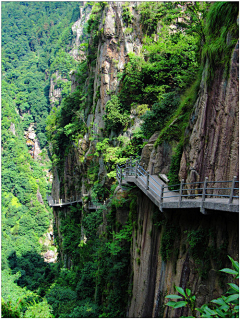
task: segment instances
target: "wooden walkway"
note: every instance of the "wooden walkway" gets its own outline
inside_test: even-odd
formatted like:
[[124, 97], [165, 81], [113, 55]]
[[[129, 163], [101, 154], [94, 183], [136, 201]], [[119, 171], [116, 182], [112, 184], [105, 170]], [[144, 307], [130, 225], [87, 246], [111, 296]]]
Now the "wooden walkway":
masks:
[[[155, 205], [159, 207], [160, 211], [167, 209], [179, 209], [198, 208], [203, 214], [207, 214], [207, 211], [214, 210], [232, 212], [239, 212], [239, 195], [238, 197], [239, 188], [235, 186], [240, 183], [235, 178], [231, 181], [210, 181], [206, 178], [204, 182], [190, 183], [185, 183], [182, 180], [181, 184], [169, 186], [165, 183], [156, 175], [151, 175], [147, 172], [137, 163], [133, 164], [129, 162], [121, 167], [117, 166], [117, 178], [120, 185], [123, 185], [128, 183], [132, 183], [142, 190]], [[219, 185], [222, 187], [217, 187], [216, 184]], [[177, 190], [168, 190], [172, 188]], [[227, 188], [226, 185], [230, 185]]]

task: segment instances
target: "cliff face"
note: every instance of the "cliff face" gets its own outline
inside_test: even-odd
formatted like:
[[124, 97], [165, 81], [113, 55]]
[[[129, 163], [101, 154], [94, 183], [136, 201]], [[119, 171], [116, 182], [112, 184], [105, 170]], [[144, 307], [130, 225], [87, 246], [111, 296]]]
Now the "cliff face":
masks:
[[[120, 81], [117, 77], [118, 72], [121, 72], [124, 68], [124, 66], [128, 60], [128, 52], [134, 52], [139, 55], [141, 48], [141, 30], [139, 22], [139, 17], [135, 9], [136, 4], [132, 2], [130, 6], [130, 9], [135, 18], [131, 34], [126, 33], [126, 27], [123, 22], [122, 17], [122, 7], [121, 3], [117, 2], [115, 4], [111, 3], [104, 10], [99, 29], [102, 30], [100, 44], [98, 51], [94, 82], [94, 101], [96, 104], [95, 113], [88, 116], [89, 120], [94, 117], [94, 122], [96, 129], [96, 133], [100, 133], [102, 128], [104, 128], [103, 116], [105, 113], [105, 105], [111, 97], [111, 94], [118, 93]], [[99, 94], [99, 98], [95, 96], [98, 90]]]
[[[141, 27], [139, 21], [139, 15], [135, 9], [137, 5], [135, 2], [131, 2], [129, 6], [130, 10], [134, 17], [133, 29], [130, 34], [127, 33], [122, 18], [122, 6], [120, 2], [109, 3], [104, 9], [100, 22], [99, 28], [101, 35], [98, 47], [97, 54], [96, 65], [89, 67], [89, 73], [93, 78], [94, 83], [93, 100], [93, 104], [91, 108], [85, 109], [87, 132], [74, 146], [65, 159], [64, 174], [61, 178], [56, 176], [56, 180], [60, 179], [60, 185], [58, 183], [53, 183], [52, 195], [55, 199], [55, 194], [59, 194], [60, 186], [64, 186], [64, 190], [60, 196], [67, 198], [70, 196], [74, 196], [80, 193], [85, 194], [89, 192], [85, 185], [90, 183], [87, 177], [87, 170], [91, 161], [95, 160], [100, 169], [99, 174], [104, 182], [106, 175], [106, 170], [102, 164], [102, 158], [94, 160], [92, 154], [94, 153], [96, 144], [96, 138], [89, 138], [97, 135], [102, 136], [102, 131], [105, 126], [104, 119], [106, 103], [110, 100], [111, 94], [118, 93], [120, 81], [117, 77], [118, 72], [122, 71], [128, 59], [128, 52], [134, 52], [139, 55], [141, 48]], [[137, 112], [133, 110], [131, 116], [132, 122], [131, 128], [123, 134], [128, 140], [132, 130], [139, 126], [140, 121]], [[77, 87], [77, 75], [72, 71], [72, 92]], [[81, 185], [77, 190], [74, 185]], [[89, 13], [85, 18], [89, 18]], [[76, 172], [76, 167], [80, 168]], [[112, 132], [111, 137], [115, 134]]]
[[[204, 216], [196, 211], [169, 212], [163, 215], [144, 195], [138, 198], [138, 227], [137, 236], [133, 237], [132, 253], [133, 273], [133, 295], [129, 309], [129, 317], [178, 317], [192, 315], [185, 310], [175, 310], [163, 307], [165, 294], [175, 294], [174, 285], [191, 289], [197, 298], [197, 307], [221, 295], [227, 289], [217, 271], [227, 262], [225, 257], [229, 255], [238, 260], [238, 216], [219, 212], [213, 213], [209, 216]], [[224, 68], [216, 70], [212, 84], [207, 86], [207, 64], [204, 71], [197, 100], [185, 135], [189, 137], [189, 141], [184, 148], [179, 171], [179, 179], [184, 179], [188, 182], [203, 181], [206, 176], [211, 180], [232, 180], [233, 176], [239, 176], [239, 107], [238, 103], [239, 89], [239, 70], [238, 57], [239, 47], [237, 43], [232, 55], [228, 78], [224, 73]], [[152, 173], [168, 173], [169, 169], [174, 142], [169, 143], [165, 142], [156, 148], [153, 145], [157, 138], [158, 134], [154, 134], [142, 151], [141, 164]], [[171, 252], [168, 260], [164, 260], [160, 250], [164, 247], [166, 234]], [[166, 218], [166, 223], [153, 223], [157, 213], [160, 220]], [[204, 257], [195, 255], [204, 247], [206, 253]], [[199, 265], [199, 257], [205, 265]], [[193, 245], [194, 240], [199, 241], [197, 245]], [[203, 276], [199, 275], [202, 271], [206, 273]], [[200, 271], [201, 266], [206, 268]], [[221, 260], [222, 264], [217, 263]]]
[[[133, 275], [131, 279], [132, 293], [126, 313], [128, 317], [177, 317], [191, 315], [185, 310], [173, 310], [164, 306], [166, 294], [174, 293], [174, 285], [191, 289], [197, 297], [197, 307], [209, 301], [226, 291], [226, 282], [230, 282], [231, 278], [224, 279], [217, 271], [229, 264], [227, 255], [238, 260], [238, 223], [237, 214], [232, 215], [228, 213], [216, 212], [206, 216], [197, 211], [171, 211], [162, 214], [158, 209], [143, 193], [138, 196], [136, 211], [136, 222], [132, 235], [130, 268]], [[73, 196], [91, 196], [93, 181], [90, 176], [93, 167], [99, 168], [95, 176], [100, 185], [111, 184], [102, 156], [94, 156], [98, 139], [104, 137], [103, 132], [105, 128], [104, 116], [106, 112], [106, 105], [112, 95], [120, 91], [120, 81], [117, 76], [129, 60], [128, 53], [134, 52], [139, 56], [142, 45], [142, 33], [139, 14], [136, 9], [137, 5], [134, 1], [129, 4], [129, 9], [134, 18], [131, 34], [124, 23], [122, 16], [123, 9], [122, 4], [109, 2], [103, 11], [98, 30], [99, 38], [97, 50], [96, 64], [88, 65], [88, 71], [93, 81], [93, 102], [84, 110], [86, 130], [81, 138], [72, 141], [67, 154], [64, 158], [63, 170], [60, 174], [55, 167], [52, 194], [54, 199], [68, 199]], [[238, 95], [239, 91], [238, 76], [238, 44], [234, 50], [229, 69], [229, 76], [226, 80], [223, 68], [217, 70], [211, 85], [207, 85], [207, 65], [204, 71], [197, 100], [186, 133], [186, 141], [181, 159], [179, 178], [189, 181], [202, 181], [206, 175], [211, 180], [229, 180], [238, 175]], [[176, 141], [165, 142], [155, 148], [154, 144], [159, 134], [157, 131], [148, 141], [142, 151], [141, 164], [152, 174], [168, 174], [173, 153], [177, 145]], [[54, 213], [59, 240], [59, 246], [62, 250], [61, 218], [65, 218], [69, 209], [63, 208], [61, 215], [56, 208]], [[139, 126], [140, 120], [138, 115], [132, 108], [131, 113], [132, 124], [130, 128], [119, 135], [129, 139], [133, 128]], [[124, 226], [128, 217], [129, 211], [118, 209], [116, 215], [117, 221]], [[105, 234], [108, 224], [105, 210], [102, 224], [99, 228], [99, 233]], [[72, 266], [71, 257], [60, 251], [59, 255], [68, 267]], [[72, 92], [77, 86], [77, 74], [72, 72]], [[109, 138], [116, 136], [116, 132], [111, 131]], [[120, 196], [123, 190], [118, 190], [115, 196]], [[84, 238], [84, 230], [81, 226], [82, 238]], [[85, 204], [82, 211], [88, 212]], [[91, 80], [87, 78], [86, 85]], [[77, 31], [78, 37], [81, 32]]]
[[[238, 259], [238, 215], [217, 212], [207, 216], [202, 215], [199, 211], [173, 211], [163, 214], [158, 209], [143, 193], [138, 197], [137, 214], [137, 225], [134, 231], [132, 247], [133, 289], [128, 315], [130, 317], [178, 317], [192, 315], [185, 310], [173, 309], [168, 307], [164, 308], [166, 301], [164, 297], [168, 294], [175, 294], [174, 285], [191, 289], [196, 296], [198, 306], [220, 296], [226, 289], [226, 283], [231, 281], [231, 275], [227, 282], [218, 271], [227, 261], [227, 255], [233, 256], [233, 258]], [[168, 251], [167, 259], [164, 251]]]
[[238, 101], [239, 95], [239, 43], [237, 43], [232, 55], [228, 77], [224, 76], [224, 68], [216, 70], [212, 85], [209, 87], [206, 82], [207, 73], [206, 68], [203, 76], [198, 99], [195, 105], [194, 109], [187, 132], [189, 136], [189, 142], [185, 148], [182, 156], [179, 177], [192, 181], [202, 181], [206, 175], [211, 180], [232, 180], [233, 176], [239, 176], [239, 105]]
[[[232, 54], [228, 75], [226, 76], [226, 68], [222, 67], [217, 69], [214, 73], [214, 77], [210, 85], [207, 81], [208, 73], [208, 62], [203, 72], [198, 97], [196, 102], [187, 128], [185, 134], [185, 145], [181, 159], [179, 174], [179, 180], [183, 179], [187, 182], [192, 182], [203, 181], [206, 176], [211, 180], [232, 180], [234, 176], [239, 176], [239, 93], [239, 45], [238, 42]], [[142, 152], [141, 163], [151, 174], [167, 174], [169, 171], [173, 150], [176, 145], [175, 141], [165, 142], [155, 148], [154, 143], [159, 135], [155, 133], [148, 142]]]

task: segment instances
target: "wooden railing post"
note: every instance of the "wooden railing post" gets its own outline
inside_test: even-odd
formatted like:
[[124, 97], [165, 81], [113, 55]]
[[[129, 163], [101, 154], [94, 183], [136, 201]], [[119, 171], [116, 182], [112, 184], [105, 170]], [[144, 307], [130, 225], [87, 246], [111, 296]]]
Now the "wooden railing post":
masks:
[[205, 196], [206, 198], [207, 185], [208, 181], [208, 177], [205, 177], [203, 188], [202, 197], [202, 199], [200, 211], [204, 214], [206, 214], [205, 212], [205, 208], [202, 206], [204, 206]]
[[229, 203], [230, 205], [233, 201], [234, 190], [235, 184], [237, 177], [235, 176], [234, 175], [232, 183], [230, 196], [229, 199]]
[[184, 179], [181, 180], [180, 189], [179, 202], [183, 201], [182, 200], [183, 187]]
[[146, 189], [149, 190], [149, 172], [147, 172], [146, 179]]

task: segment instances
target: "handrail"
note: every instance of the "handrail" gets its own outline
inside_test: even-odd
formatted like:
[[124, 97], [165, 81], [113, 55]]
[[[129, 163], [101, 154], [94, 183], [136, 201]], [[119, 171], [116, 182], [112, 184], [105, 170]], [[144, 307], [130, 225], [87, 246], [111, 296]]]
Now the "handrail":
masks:
[[[71, 205], [75, 203], [82, 202], [83, 200], [82, 201], [83, 194], [80, 196], [73, 196], [68, 200], [61, 199], [55, 200], [51, 197], [53, 196], [47, 196], [47, 199], [49, 206], [53, 207], [55, 206], [60, 207], [68, 205]], [[91, 209], [97, 209], [104, 203], [101, 203], [89, 201], [88, 204], [88, 208]], [[89, 194], [85, 194], [85, 196], [87, 195]]]
[[[121, 169], [117, 164], [116, 173], [120, 186], [124, 176], [125, 181], [128, 176], [136, 179], [136, 181], [140, 178], [142, 187], [144, 187], [146, 191], [154, 193], [158, 198], [161, 206], [164, 199], [179, 198], [179, 202], [181, 202], [183, 198], [200, 197], [202, 202], [201, 209], [204, 210], [203, 205], [207, 197], [212, 197], [229, 198], [228, 204], [232, 204], [233, 199], [239, 199], [239, 195], [233, 193], [240, 189], [235, 185], [240, 182], [237, 181], [235, 175], [232, 181], [209, 181], [207, 176], [204, 181], [196, 182], [192, 182], [185, 183], [183, 179], [180, 184], [170, 185], [166, 186], [164, 183], [162, 184], [158, 181], [143, 168], [137, 161], [133, 163], [132, 159], [125, 164], [121, 165]], [[223, 187], [215, 187], [212, 185], [217, 183], [231, 183], [231, 185]], [[193, 186], [190, 189], [185, 187], [191, 185]], [[217, 195], [216, 191], [220, 191], [221, 193]], [[194, 185], [199, 186], [194, 189]], [[167, 197], [166, 193], [170, 193]], [[200, 187], [201, 183], [204, 186]], [[171, 190], [174, 186], [175, 189]]]

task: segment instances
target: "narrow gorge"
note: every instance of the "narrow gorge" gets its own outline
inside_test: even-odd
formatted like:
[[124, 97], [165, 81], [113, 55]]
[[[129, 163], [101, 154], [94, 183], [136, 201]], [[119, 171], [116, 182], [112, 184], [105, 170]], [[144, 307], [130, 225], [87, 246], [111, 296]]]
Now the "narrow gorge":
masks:
[[[12, 2], [2, 4], [3, 35], [2, 132], [2, 317], [53, 317], [57, 318], [116, 317], [158, 317], [162, 318], [199, 317], [237, 317], [236, 276], [239, 254], [239, 227], [238, 212], [239, 176], [239, 46], [238, 3], [227, 2], [19, 2], [14, 10]], [[138, 164], [141, 170], [142, 180], [155, 177], [174, 196], [181, 193], [176, 208], [157, 205], [162, 188], [155, 195], [149, 196], [149, 183], [144, 191], [136, 183], [121, 181], [127, 178], [126, 164], [130, 161], [135, 165], [131, 175], [136, 177]], [[226, 208], [182, 206], [179, 201], [195, 200], [203, 202], [205, 198], [216, 202], [227, 203]], [[227, 308], [221, 309], [210, 301], [222, 297]], [[229, 306], [226, 297], [230, 282], [235, 293], [230, 292]], [[183, 296], [182, 305], [177, 305], [176, 294]], [[224, 273], [219, 270], [234, 267]], [[124, 173], [119, 180], [118, 170]]]

